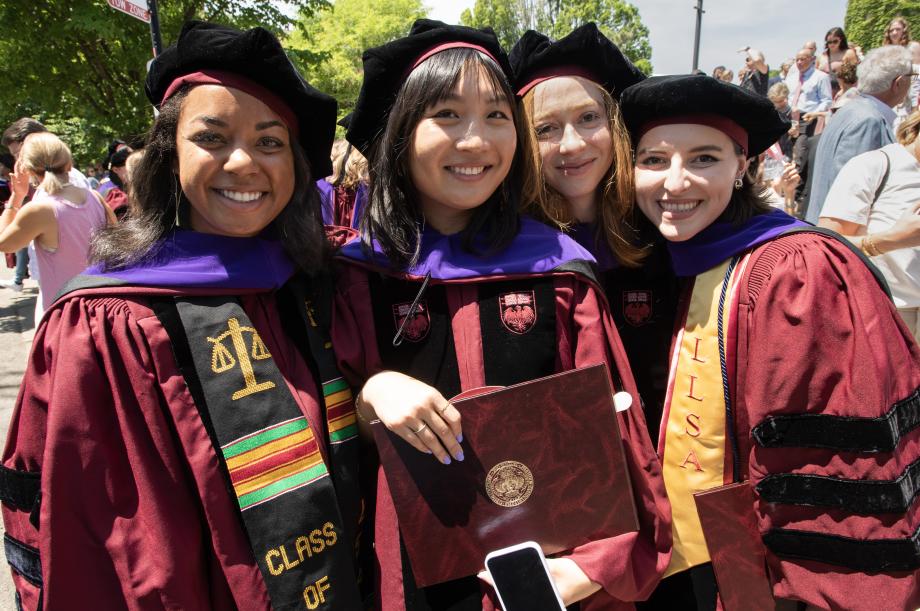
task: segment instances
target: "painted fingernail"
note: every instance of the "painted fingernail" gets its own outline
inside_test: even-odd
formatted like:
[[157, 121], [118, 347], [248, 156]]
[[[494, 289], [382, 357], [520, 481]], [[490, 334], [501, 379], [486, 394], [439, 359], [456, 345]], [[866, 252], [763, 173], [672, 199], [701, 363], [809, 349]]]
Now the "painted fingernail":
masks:
[[455, 458], [459, 461], [463, 461], [464, 459], [464, 454], [462, 450], [458, 450], [456, 454], [455, 453]]
[[462, 433], [461, 433], [457, 435], [456, 439], [458, 443], [462, 443], [463, 441], [463, 437]]
[[452, 462], [449, 456], [445, 456], [443, 460], [442, 459], [443, 464], [447, 465], [452, 463], [450, 462]]

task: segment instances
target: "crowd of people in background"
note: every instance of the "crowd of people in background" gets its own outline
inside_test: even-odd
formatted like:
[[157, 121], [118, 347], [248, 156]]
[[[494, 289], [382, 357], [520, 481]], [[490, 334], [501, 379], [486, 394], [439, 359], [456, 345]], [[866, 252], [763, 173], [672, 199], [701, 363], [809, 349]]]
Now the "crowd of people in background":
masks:
[[[629, 476], [621, 487], [637, 523], [630, 533], [592, 532], [546, 563], [561, 600], [585, 609], [714, 609], [730, 590], [695, 494], [745, 482], [752, 485], [733, 509], [754, 525], [757, 557], [735, 545], [775, 598], [818, 609], [915, 608], [920, 602], [915, 491], [899, 496], [920, 460], [920, 44], [897, 15], [878, 49], [853, 47], [841, 27], [829, 28], [822, 43], [807, 41], [774, 71], [762, 50], [743, 47], [744, 65], [703, 74], [647, 77], [591, 22], [556, 41], [530, 30], [506, 53], [493, 32], [419, 19], [408, 35], [364, 52], [364, 81], [354, 112], [341, 120], [347, 139], [334, 141], [337, 102], [304, 81], [272, 33], [191, 21], [149, 68], [144, 91], [158, 111], [143, 149], [114, 139], [103, 161], [80, 172], [67, 144], [34, 118], [21, 118], [2, 131], [0, 247], [15, 272], [4, 288], [21, 293], [26, 277], [37, 281], [36, 338], [0, 471], [8, 557], [22, 608], [61, 608], [90, 590], [96, 607], [127, 607], [149, 595], [176, 608], [276, 608], [498, 609], [488, 572], [443, 583], [415, 585], [421, 560], [405, 542], [416, 526], [397, 503], [398, 486], [376, 446], [399, 441], [402, 459], [457, 464], [471, 455], [455, 396], [482, 387], [510, 386], [603, 362], [611, 388], [629, 404], [611, 410]], [[526, 424], [549, 443], [567, 425], [540, 415]], [[227, 380], [238, 363], [244, 387]]]

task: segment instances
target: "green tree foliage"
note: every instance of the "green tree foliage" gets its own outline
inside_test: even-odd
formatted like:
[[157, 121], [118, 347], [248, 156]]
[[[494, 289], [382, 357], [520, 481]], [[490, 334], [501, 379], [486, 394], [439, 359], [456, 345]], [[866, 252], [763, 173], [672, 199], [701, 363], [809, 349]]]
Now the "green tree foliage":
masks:
[[344, 116], [353, 109], [362, 81], [362, 54], [364, 50], [406, 35], [415, 20], [426, 16], [427, 12], [420, 0], [335, 0], [331, 7], [303, 16], [299, 31], [292, 34], [288, 42], [299, 65], [310, 84], [338, 99], [340, 116]]
[[526, 30], [535, 29], [555, 39], [561, 38], [582, 24], [592, 21], [642, 70], [649, 75], [652, 70], [651, 57], [652, 51], [648, 36], [648, 29], [642, 22], [638, 9], [625, 0], [476, 0], [474, 7], [463, 12], [461, 16], [461, 24], [476, 27], [492, 26], [505, 48], [510, 49]]
[[920, 39], [920, 3], [916, 0], [849, 0], [845, 20], [845, 30], [850, 45], [859, 45], [865, 51], [882, 45], [887, 25], [892, 18], [898, 15], [905, 17], [910, 24], [911, 35], [914, 40]]
[[[71, 147], [78, 165], [101, 159], [109, 140], [116, 137], [127, 138], [138, 137], [145, 133], [152, 119], [152, 110], [143, 94], [143, 82], [152, 47], [148, 25], [109, 7], [105, 0], [45, 0], [36, 2], [9, 0], [0, 2], [0, 53], [4, 66], [0, 73], [0, 130], [21, 116], [33, 116], [58, 131]], [[294, 25], [297, 14], [309, 14], [326, 4], [325, 0], [288, 0], [285, 7], [276, 2], [240, 0], [158, 0], [164, 46], [174, 41], [185, 20], [196, 18], [247, 28], [259, 25], [282, 35]]]

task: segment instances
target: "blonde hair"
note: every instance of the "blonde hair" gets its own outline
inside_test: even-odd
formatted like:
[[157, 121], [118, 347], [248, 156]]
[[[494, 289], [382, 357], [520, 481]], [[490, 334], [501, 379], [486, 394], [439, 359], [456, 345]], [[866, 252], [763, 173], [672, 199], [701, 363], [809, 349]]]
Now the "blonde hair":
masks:
[[[883, 41], [883, 45], [893, 45], [906, 46], [911, 40], [910, 24], [908, 22], [903, 16], [899, 15], [891, 19], [886, 27]], [[903, 29], [901, 37], [901, 42], [895, 43], [891, 40], [890, 29], [892, 24], [897, 22], [902, 25]]]
[[[597, 224], [611, 250], [621, 264], [632, 267], [639, 266], [646, 253], [634, 244], [634, 231], [629, 222], [635, 197], [633, 163], [631, 141], [623, 120], [618, 104], [602, 86], [595, 84], [602, 94], [611, 135], [613, 160], [602, 182], [603, 187], [601, 199], [596, 211]], [[537, 182], [534, 196], [528, 200], [524, 211], [534, 215], [564, 231], [577, 221], [566, 199], [543, 180], [542, 158], [534, 129], [534, 88], [525, 94], [522, 100], [522, 112], [529, 128], [529, 136], [535, 175], [540, 178]]]
[[51, 132], [42, 132], [29, 135], [25, 140], [20, 156], [21, 163], [26, 170], [40, 179], [39, 188], [52, 195], [61, 191], [68, 182], [68, 172], [72, 162], [71, 152], [67, 145]]
[[920, 134], [920, 108], [916, 109], [899, 124], [897, 131], [897, 140], [901, 145], [906, 146], [913, 144], [917, 139]]
[[[333, 145], [332, 151], [333, 173], [329, 180], [330, 183], [336, 186], [342, 185], [348, 191], [356, 190], [360, 183], [368, 181], [368, 161], [359, 151], [344, 140], [337, 140]], [[348, 157], [344, 158], [347, 153]]]

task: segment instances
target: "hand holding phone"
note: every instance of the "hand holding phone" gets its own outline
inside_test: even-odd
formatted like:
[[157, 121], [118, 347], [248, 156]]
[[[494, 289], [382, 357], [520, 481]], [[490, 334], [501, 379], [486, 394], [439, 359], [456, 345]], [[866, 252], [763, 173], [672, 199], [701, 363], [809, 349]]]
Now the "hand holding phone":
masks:
[[501, 605], [505, 611], [564, 610], [563, 602], [552, 579], [542, 550], [537, 543], [530, 541], [491, 552], [486, 556], [485, 565], [493, 583]]

